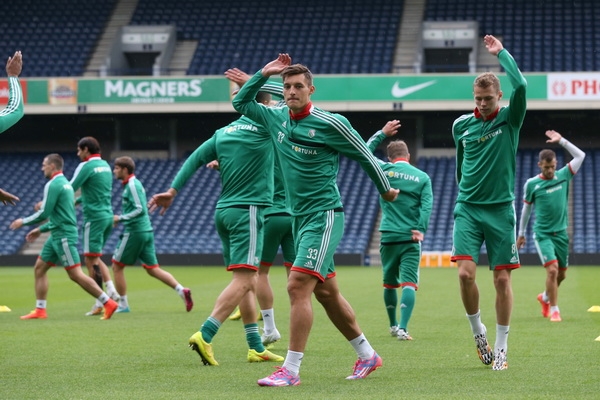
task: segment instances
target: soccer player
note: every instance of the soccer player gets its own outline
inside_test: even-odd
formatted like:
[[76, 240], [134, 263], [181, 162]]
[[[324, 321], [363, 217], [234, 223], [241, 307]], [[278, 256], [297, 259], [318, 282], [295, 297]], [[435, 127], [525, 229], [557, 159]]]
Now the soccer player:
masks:
[[117, 245], [112, 261], [112, 266], [117, 290], [120, 295], [118, 313], [130, 313], [126, 288], [127, 287], [124, 270], [127, 265], [134, 265], [139, 259], [148, 274], [174, 289], [183, 301], [187, 312], [191, 311], [193, 307], [193, 302], [190, 289], [184, 287], [168, 272], [160, 268], [156, 255], [154, 241], [154, 235], [148, 212], [145, 189], [142, 184], [135, 176], [135, 164], [132, 158], [125, 156], [115, 159], [113, 171], [116, 179], [121, 180], [123, 184], [122, 207], [122, 214], [112, 216], [115, 227], [120, 221], [125, 225], [125, 229]]
[[[288, 276], [295, 257], [295, 252], [291, 216], [287, 207], [282, 173], [278, 157], [274, 156], [274, 184], [273, 205], [265, 209], [264, 237], [262, 255], [258, 272], [258, 279], [256, 289], [256, 295], [260, 308], [261, 318], [264, 324], [264, 331], [260, 338], [265, 346], [280, 340], [281, 336], [276, 326], [274, 314], [274, 295], [269, 279], [269, 272], [280, 246], [282, 250], [284, 268]], [[241, 87], [250, 79], [249, 75], [235, 67], [225, 72], [226, 77]], [[282, 87], [274, 83], [263, 86], [262, 90], [266, 90], [278, 97], [282, 97]], [[285, 103], [272, 101], [270, 105], [275, 106], [281, 106]], [[236, 313], [228, 318], [233, 319]]]
[[[333, 255], [343, 233], [344, 216], [340, 194], [336, 183], [340, 152], [359, 162], [377, 186], [378, 190], [386, 200], [393, 201], [398, 195], [398, 189], [392, 189], [383, 172], [360, 136], [343, 116], [326, 112], [313, 106], [309, 98], [315, 91], [310, 70], [306, 66], [298, 64], [292, 65], [289, 54], [279, 54], [277, 59], [268, 63], [243, 86], [233, 100], [233, 105], [236, 110], [265, 126], [266, 132], [274, 141], [283, 171], [287, 201], [292, 215], [296, 255], [288, 280], [288, 292], [291, 304], [290, 321], [290, 341], [284, 365], [271, 375], [258, 381], [260, 386], [294, 386], [300, 383], [299, 372], [313, 319], [311, 299], [313, 292], [326, 311], [330, 319], [357, 352], [358, 358], [352, 373], [347, 379], [362, 379], [382, 365], [382, 359], [371, 346], [357, 323], [353, 309], [339, 291], [334, 266]], [[254, 102], [254, 97], [269, 77], [281, 73], [284, 87], [283, 92], [286, 106], [273, 108], [264, 107]]]
[[[503, 95], [498, 77], [492, 73], [483, 73], [476, 78], [473, 85], [473, 93], [476, 107], [474, 112], [460, 116], [453, 122], [452, 131], [456, 147], [456, 175], [459, 191], [454, 211], [453, 248], [451, 260], [457, 262], [461, 297], [475, 340], [480, 360], [486, 365], [492, 364], [492, 370], [503, 370], [507, 368], [507, 343], [513, 299], [511, 284], [511, 271], [520, 267], [515, 231], [516, 217], [514, 206], [514, 192], [516, 157], [520, 131], [526, 111], [526, 81], [513, 58], [498, 39], [490, 35], [485, 35], [484, 42], [489, 53], [498, 57], [501, 66], [506, 72], [513, 88], [508, 106], [500, 107], [499, 102]], [[480, 319], [479, 292], [475, 278], [480, 249], [485, 240], [496, 293], [496, 331], [495, 354], [488, 343], [486, 328]]]
[[554, 130], [549, 130], [545, 133], [548, 138], [547, 143], [558, 143], [572, 155], [573, 159], [561, 169], [556, 172], [557, 162], [555, 152], [549, 149], [542, 150], [539, 154], [538, 166], [542, 173], [527, 180], [524, 186], [523, 205], [519, 227], [519, 235], [517, 239], [517, 247], [522, 248], [526, 243], [525, 233], [533, 205], [535, 205], [536, 219], [534, 225], [534, 237], [536, 248], [543, 266], [546, 270], [546, 290], [537, 296], [542, 308], [542, 316], [550, 318], [550, 322], [561, 322], [561, 318], [558, 302], [558, 289], [561, 283], [565, 279], [568, 266], [569, 239], [567, 231], [568, 217], [568, 197], [570, 181], [580, 168], [585, 158], [585, 153]]
[[109, 319], [116, 310], [118, 305], [99, 287], [93, 279], [82, 272], [79, 255], [77, 249], [77, 228], [73, 189], [62, 172], [64, 161], [60, 155], [54, 153], [46, 156], [42, 164], [42, 170], [45, 176], [49, 181], [44, 188], [44, 195], [39, 211], [27, 217], [14, 220], [10, 225], [10, 229], [15, 230], [25, 225], [37, 224], [49, 218], [48, 222], [30, 231], [26, 236], [27, 241], [32, 242], [43, 232], [51, 232], [50, 237], [46, 240], [41, 253], [34, 266], [36, 301], [36, 308], [30, 313], [21, 317], [21, 319], [47, 319], [46, 307], [47, 303], [48, 283], [47, 271], [53, 266], [61, 262], [70, 278], [101, 303], [105, 309], [102, 319]]
[[[380, 201], [382, 212], [382, 219], [380, 225], [381, 238], [380, 251], [383, 271], [384, 301], [390, 325], [390, 334], [400, 340], [412, 340], [407, 327], [413, 311], [419, 283], [419, 267], [421, 255], [421, 243], [427, 230], [433, 204], [433, 197], [431, 179], [426, 173], [411, 165], [408, 147], [403, 140], [393, 140], [387, 146], [387, 155], [389, 162], [379, 161], [392, 187], [403, 187], [395, 202]], [[368, 140], [367, 144], [373, 153], [382, 141], [397, 134], [401, 121], [394, 120], [388, 122], [383, 129], [377, 132]], [[397, 316], [398, 295], [396, 290], [402, 287], [400, 305], [400, 322], [398, 325]]]
[[[112, 231], [113, 219], [113, 212], [111, 203], [112, 185], [112, 172], [109, 164], [101, 158], [99, 142], [93, 137], [88, 136], [79, 140], [77, 147], [77, 154], [81, 161], [76, 169], [70, 182], [74, 191], [81, 189], [81, 194], [76, 200], [76, 204], [83, 204], [83, 253], [88, 273], [102, 289], [102, 282], [106, 284], [106, 292], [113, 300], [118, 301], [120, 297], [113, 284], [108, 268], [101, 258], [104, 245]], [[102, 312], [102, 304], [97, 301], [90, 311], [85, 314], [88, 316], [97, 315]]]
[[[295, 255], [295, 251], [292, 230], [292, 220], [285, 202], [285, 193], [278, 158], [274, 156], [274, 186], [273, 205], [265, 209], [262, 255], [258, 271], [258, 278], [256, 288], [256, 297], [260, 307], [259, 320], [263, 320], [264, 326], [261, 338], [263, 345], [267, 346], [282, 339], [276, 326], [274, 314], [274, 295], [269, 279], [269, 272], [280, 246], [282, 250], [284, 268], [285, 266], [288, 277]], [[241, 320], [241, 313], [238, 306], [228, 320]], [[218, 169], [218, 163], [216, 160], [206, 165], [210, 168]]]
[[[242, 117], [215, 132], [212, 137], [197, 148], [184, 163], [166, 192], [155, 194], [150, 201], [150, 209], [162, 208], [162, 215], [170, 207], [174, 199], [194, 173], [203, 165], [214, 160], [218, 161], [222, 189], [216, 206], [215, 223], [222, 243], [224, 260], [227, 270], [232, 272], [232, 280], [218, 297], [210, 315], [189, 340], [190, 347], [198, 353], [205, 365], [219, 365], [215, 358], [212, 343], [221, 326], [239, 303], [248, 346], [247, 362], [283, 361], [283, 357], [272, 353], [262, 344], [255, 312], [257, 272], [263, 245], [264, 213], [266, 208], [272, 205], [273, 191], [273, 145], [269, 136], [263, 132], [264, 128], [248, 118]], [[269, 104], [272, 96], [261, 92], [257, 99], [264, 104]]]
[[[9, 97], [7, 105], [3, 110], [0, 110], [0, 133], [4, 132], [14, 125], [23, 117], [24, 113], [23, 96], [21, 87], [18, 78], [22, 70], [22, 55], [20, 51], [16, 51], [13, 56], [8, 58], [6, 66], [6, 70], [9, 84]], [[0, 201], [5, 205], [9, 204], [13, 205], [20, 200], [18, 197], [0, 188]]]

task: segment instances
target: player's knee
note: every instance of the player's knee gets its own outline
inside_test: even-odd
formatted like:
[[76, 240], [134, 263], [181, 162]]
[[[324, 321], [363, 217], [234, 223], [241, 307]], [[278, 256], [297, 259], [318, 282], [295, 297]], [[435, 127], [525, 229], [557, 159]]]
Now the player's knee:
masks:
[[494, 286], [495, 286], [497, 290], [503, 290], [509, 287], [510, 285], [510, 275], [506, 274], [501, 274], [494, 277]]
[[475, 281], [475, 272], [470, 270], [471, 269], [464, 268], [460, 268], [458, 274], [459, 280], [462, 282], [471, 282]]

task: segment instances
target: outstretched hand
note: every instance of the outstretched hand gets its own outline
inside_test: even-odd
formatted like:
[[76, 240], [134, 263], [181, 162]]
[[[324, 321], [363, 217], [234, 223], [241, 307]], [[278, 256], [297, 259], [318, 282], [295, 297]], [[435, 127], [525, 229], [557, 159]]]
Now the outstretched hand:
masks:
[[249, 75], [243, 71], [237, 68], [232, 68], [227, 70], [224, 74], [228, 79], [237, 84], [241, 87], [242, 86], [250, 79], [250, 75]]
[[497, 56], [500, 51], [504, 48], [500, 40], [491, 35], [486, 35], [484, 38], [484, 42], [487, 49], [492, 55]]
[[291, 65], [291, 57], [286, 53], [280, 53], [276, 59], [268, 63], [263, 67], [261, 71], [263, 76], [267, 77], [281, 73], [287, 66]]
[[2, 189], [0, 189], [0, 201], [5, 205], [15, 205], [15, 203], [21, 200], [16, 196], [8, 192], [7, 192]]
[[6, 66], [6, 70], [7, 74], [9, 77], [14, 76], [16, 76], [15, 77], [20, 75], [22, 70], [22, 55], [20, 51], [16, 51], [13, 56], [8, 58]]
[[545, 133], [548, 138], [550, 138], [545, 142], [548, 143], [559, 143], [560, 139], [562, 139], [562, 135], [559, 133], [553, 130], [547, 130]]
[[150, 213], [154, 212], [156, 209], [160, 209], [160, 215], [164, 215], [167, 210], [171, 205], [175, 196], [175, 194], [171, 189], [165, 192], [153, 195], [149, 201], [147, 206]]
[[391, 120], [386, 123], [385, 126], [381, 129], [384, 134], [388, 137], [394, 136], [398, 131], [401, 126], [401, 124], [399, 120]]

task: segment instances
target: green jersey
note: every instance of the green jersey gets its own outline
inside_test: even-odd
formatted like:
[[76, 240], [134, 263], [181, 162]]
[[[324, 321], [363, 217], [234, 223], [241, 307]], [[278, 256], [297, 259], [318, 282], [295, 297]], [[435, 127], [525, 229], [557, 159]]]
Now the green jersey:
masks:
[[278, 155], [274, 156], [274, 184], [273, 205], [265, 210], [265, 216], [278, 213], [290, 213], [289, 209], [286, 203], [285, 190], [283, 178]]
[[75, 191], [81, 188], [81, 196], [75, 201], [83, 203], [83, 213], [85, 221], [91, 221], [104, 219], [113, 215], [111, 202], [112, 184], [112, 173], [110, 165], [97, 154], [93, 154], [86, 160], [78, 165], [71, 180], [71, 185]]
[[8, 77], [9, 87], [9, 97], [7, 105], [4, 109], [0, 111], [0, 133], [4, 132], [19, 121], [23, 117], [24, 113], [23, 96], [21, 87], [17, 77]]
[[477, 204], [495, 204], [513, 201], [516, 169], [516, 155], [519, 139], [519, 135], [526, 111], [526, 90], [527, 82], [519, 70], [515, 61], [507, 50], [503, 49], [498, 54], [500, 65], [504, 68], [513, 87], [509, 105], [499, 109], [497, 113], [484, 120], [477, 109], [472, 113], [463, 115], [454, 121], [452, 128], [452, 132], [456, 148], [456, 177], [459, 188], [457, 202], [465, 202]]
[[152, 227], [148, 212], [146, 192], [141, 182], [134, 175], [130, 175], [126, 181], [123, 181], [124, 188], [122, 198], [122, 206], [123, 210], [121, 215], [119, 215], [119, 221], [123, 222], [125, 226], [125, 230], [129, 232], [145, 232], [152, 231]]
[[554, 179], [546, 179], [541, 174], [527, 180], [524, 186], [524, 202], [528, 204], [535, 204], [535, 209], [536, 217], [534, 225], [534, 232], [539, 233], [551, 233], [565, 231], [568, 223], [568, 199], [569, 185], [574, 175], [568, 165], [555, 172]]
[[27, 217], [23, 218], [23, 225], [33, 225], [48, 219], [48, 222], [40, 227], [40, 232], [45, 232], [50, 231], [53, 236], [58, 237], [69, 237], [77, 239], [78, 236], [77, 229], [76, 215], [74, 203], [74, 192], [71, 185], [62, 172], [58, 172], [51, 177], [44, 187], [44, 193], [41, 208], [35, 213]]
[[253, 98], [267, 80], [259, 71], [243, 86], [233, 100], [233, 105], [236, 110], [266, 127], [266, 134], [271, 135], [278, 152], [285, 183], [286, 199], [292, 215], [296, 216], [334, 209], [342, 206], [341, 198], [336, 180], [339, 168], [339, 154], [341, 153], [358, 162], [374, 182], [379, 192], [384, 193], [390, 190], [389, 183], [377, 162], [358, 133], [354, 130], [346, 118], [338, 114], [332, 114], [311, 105], [309, 114], [301, 118], [292, 118], [288, 106], [268, 107], [260, 105]]
[[239, 205], [271, 206], [273, 201], [273, 143], [263, 127], [246, 117], [242, 117], [227, 126], [217, 130], [213, 136], [194, 151], [185, 162], [172, 182], [171, 187], [179, 192], [193, 174], [205, 164], [213, 160], [218, 160], [222, 187], [220, 196], [215, 208], [222, 208]]
[[[401, 188], [397, 199], [393, 202], [389, 202], [380, 198], [380, 205], [382, 209], [382, 218], [379, 229], [382, 233], [381, 243], [403, 242], [412, 240], [412, 229], [426, 234], [433, 205], [433, 197], [431, 179], [426, 173], [411, 165], [407, 159], [400, 158], [391, 162], [379, 161], [382, 169], [385, 173], [392, 187]], [[368, 147], [374, 152], [378, 146], [387, 136], [381, 131], [377, 131], [367, 142]]]

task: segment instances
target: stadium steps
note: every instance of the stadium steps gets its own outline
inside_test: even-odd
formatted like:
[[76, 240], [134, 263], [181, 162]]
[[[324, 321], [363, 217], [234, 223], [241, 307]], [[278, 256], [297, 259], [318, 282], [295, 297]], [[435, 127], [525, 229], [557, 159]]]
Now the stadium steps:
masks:
[[[41, 254], [43, 246], [46, 241], [50, 236], [50, 232], [43, 232], [33, 243], [25, 242], [25, 243], [19, 252], [20, 254], [25, 255], [37, 255]], [[26, 226], [21, 229], [24, 235], [35, 227], [30, 226]]]
[[418, 62], [418, 47], [420, 43], [420, 39], [422, 28], [422, 24], [425, 7], [425, 0], [405, 0], [397, 42], [393, 65], [402, 70], [393, 71], [394, 73], [413, 73], [415, 64]]
[[138, 4], [138, 0], [119, 0], [111, 15], [110, 19], [107, 24], [85, 69], [84, 76], [98, 76], [101, 69], [109, 55], [113, 43], [121, 27], [128, 25]]
[[381, 266], [380, 246], [381, 234], [379, 230], [380, 225], [382, 217], [382, 213], [380, 208], [377, 217], [376, 222], [375, 222], [368, 250], [368, 253], [370, 260], [369, 266]]
[[168, 69], [168, 74], [171, 75], [179, 75], [177, 76], [185, 75], [193, 59], [196, 50], [198, 46], [198, 40], [186, 40], [184, 41], [177, 41], [175, 50]]

